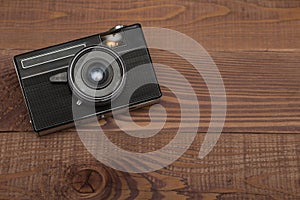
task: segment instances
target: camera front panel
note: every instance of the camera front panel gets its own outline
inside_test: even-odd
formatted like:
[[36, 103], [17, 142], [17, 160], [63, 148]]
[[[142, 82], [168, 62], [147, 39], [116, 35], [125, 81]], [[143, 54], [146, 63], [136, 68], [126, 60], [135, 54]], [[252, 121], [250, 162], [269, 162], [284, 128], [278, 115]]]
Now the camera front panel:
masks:
[[[32, 124], [36, 132], [40, 132], [55, 128], [92, 115], [97, 115], [109, 112], [113, 109], [140, 104], [159, 98], [161, 94], [156, 78], [149, 53], [146, 44], [140, 25], [131, 25], [123, 28], [120, 32], [123, 37], [121, 44], [110, 48], [120, 56], [124, 63], [125, 73], [131, 71], [127, 77], [121, 92], [111, 105], [110, 102], [100, 105], [87, 103], [83, 101], [80, 107], [81, 111], [80, 116], [76, 115], [76, 119], [73, 118], [72, 107], [72, 102], [76, 101], [78, 97], [73, 94], [69, 84], [63, 83], [53, 83], [48, 79], [57, 74], [67, 72], [71, 62], [76, 54], [86, 48], [94, 46], [106, 44], [105, 39], [108, 33], [103, 33], [43, 49], [19, 55], [14, 58], [15, 65], [26, 102], [30, 115]], [[91, 109], [85, 109], [91, 106], [95, 106], [96, 113], [89, 113]], [[128, 95], [132, 95], [129, 102], [124, 101]], [[133, 88], [139, 88], [134, 91]], [[143, 68], [139, 69], [142, 64]], [[150, 82], [153, 84], [145, 84]]]

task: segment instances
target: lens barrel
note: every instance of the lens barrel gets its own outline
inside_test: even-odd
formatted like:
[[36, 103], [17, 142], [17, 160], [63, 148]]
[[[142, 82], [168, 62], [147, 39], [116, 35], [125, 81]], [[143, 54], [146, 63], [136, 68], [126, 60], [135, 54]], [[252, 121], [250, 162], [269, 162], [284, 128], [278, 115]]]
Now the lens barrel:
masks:
[[80, 99], [88, 102], [97, 103], [104, 103], [108, 102], [114, 98], [119, 95], [124, 85], [125, 79], [125, 69], [124, 64], [122, 60], [118, 54], [111, 49], [107, 47], [101, 46], [91, 46], [93, 47], [88, 47], [82, 50], [76, 54], [71, 63], [68, 70], [68, 81], [69, 85], [72, 90], [73, 94]]

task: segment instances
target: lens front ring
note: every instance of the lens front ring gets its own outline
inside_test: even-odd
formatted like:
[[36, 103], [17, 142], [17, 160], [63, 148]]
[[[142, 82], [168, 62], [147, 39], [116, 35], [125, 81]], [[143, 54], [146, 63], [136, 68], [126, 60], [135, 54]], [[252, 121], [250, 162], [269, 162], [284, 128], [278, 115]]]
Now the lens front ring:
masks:
[[[108, 102], [119, 95], [125, 83], [126, 76], [125, 75], [125, 67], [123, 62], [119, 55], [112, 50], [106, 47], [102, 46], [93, 46], [85, 48], [76, 54], [71, 63], [68, 70], [68, 82], [71, 89], [74, 95], [80, 99], [88, 102], [95, 103], [104, 103]], [[112, 68], [106, 72], [112, 71], [113, 77], [105, 87], [94, 87], [89, 84], [86, 84], [86, 80], [83, 80], [83, 72], [86, 73], [86, 68], [90, 67], [89, 62], [93, 63], [101, 63], [107, 69]]]

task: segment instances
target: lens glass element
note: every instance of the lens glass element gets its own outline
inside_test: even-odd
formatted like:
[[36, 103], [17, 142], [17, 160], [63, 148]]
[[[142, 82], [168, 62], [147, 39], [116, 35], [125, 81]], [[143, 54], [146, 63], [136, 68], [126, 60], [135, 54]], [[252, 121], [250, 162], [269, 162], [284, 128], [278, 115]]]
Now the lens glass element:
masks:
[[82, 73], [81, 71], [82, 78], [85, 84], [89, 87], [93, 89], [98, 89], [96, 90], [102, 89], [108, 86], [111, 82], [113, 78], [114, 74], [113, 70], [111, 65], [104, 60], [100, 58], [95, 59], [95, 58], [88, 61], [86, 62], [82, 68]]
[[96, 82], [101, 82], [104, 76], [104, 71], [100, 68], [93, 68], [92, 71], [91, 69], [89, 74], [91, 79]]

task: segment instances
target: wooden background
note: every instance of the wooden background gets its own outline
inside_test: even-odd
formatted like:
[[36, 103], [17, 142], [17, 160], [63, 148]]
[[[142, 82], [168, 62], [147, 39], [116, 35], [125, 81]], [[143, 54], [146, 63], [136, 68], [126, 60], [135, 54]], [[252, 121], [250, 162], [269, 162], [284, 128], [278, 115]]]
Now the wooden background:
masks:
[[[0, 100], [0, 199], [188, 199], [257, 199], [262, 200], [279, 199], [300, 199], [300, 32], [300, 1], [294, 0], [210, 0], [162, 0], [104, 1], [88, 0], [84, 1], [66, 0], [59, 1], [41, 0], [0, 0]], [[27, 112], [12, 62], [12, 57], [17, 54], [101, 32], [117, 24], [130, 24], [140, 22], [144, 26], [166, 27], [186, 34], [202, 44], [215, 61], [223, 77], [227, 93], [228, 109], [225, 125], [220, 139], [210, 154], [200, 161], [197, 156], [210, 119], [210, 98], [203, 80], [195, 83], [189, 65], [183, 60], [167, 53], [154, 50], [150, 51], [154, 61], [166, 64], [184, 72], [186, 76], [195, 86], [200, 85], [201, 89], [196, 91], [201, 108], [201, 125], [195, 141], [184, 155], [170, 166], [151, 173], [135, 174], [120, 172], [105, 166], [91, 156], [84, 147], [74, 129], [40, 138], [36, 137], [32, 131]], [[129, 138], [115, 128], [113, 118], [103, 121], [108, 136], [115, 144], [133, 151], [148, 151], [162, 147], [172, 139], [178, 124], [178, 113], [176, 113], [176, 100], [167, 89], [163, 88], [162, 104], [166, 107], [171, 120], [158, 136], [143, 142], [145, 148], [140, 148], [141, 141]], [[134, 119], [141, 124], [149, 122], [147, 115], [147, 108], [133, 112]]]

